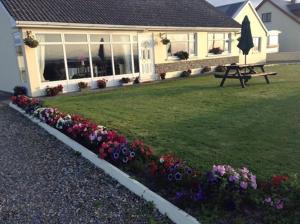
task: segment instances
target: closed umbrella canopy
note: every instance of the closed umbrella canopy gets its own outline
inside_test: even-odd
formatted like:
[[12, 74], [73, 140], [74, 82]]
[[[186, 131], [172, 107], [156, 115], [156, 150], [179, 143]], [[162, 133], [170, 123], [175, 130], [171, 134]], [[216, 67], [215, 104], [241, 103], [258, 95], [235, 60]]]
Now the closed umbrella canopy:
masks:
[[[238, 48], [242, 51], [244, 55], [248, 55], [250, 50], [250, 49], [254, 47], [252, 34], [250, 24], [250, 20], [249, 22], [248, 16], [245, 16], [245, 17], [242, 23], [241, 34], [241, 36], [239, 40]], [[245, 62], [246, 64], [246, 61]]]

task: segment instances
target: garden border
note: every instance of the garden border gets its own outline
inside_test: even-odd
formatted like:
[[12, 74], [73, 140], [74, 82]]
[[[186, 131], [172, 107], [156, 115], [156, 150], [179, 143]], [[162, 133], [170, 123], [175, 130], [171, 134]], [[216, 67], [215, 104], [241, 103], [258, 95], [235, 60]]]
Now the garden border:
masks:
[[11, 108], [17, 111], [30, 120], [41, 127], [53, 136], [74, 150], [80, 152], [83, 157], [88, 160], [92, 163], [97, 167], [101, 169], [107, 174], [117, 181], [133, 193], [149, 202], [153, 202], [156, 208], [163, 214], [167, 215], [174, 223], [179, 224], [201, 224], [198, 220], [181, 209], [177, 207], [139, 182], [133, 179], [128, 175], [116, 167], [104, 160], [99, 159], [96, 154], [92, 152], [85, 147], [73, 140], [59, 131], [46, 124], [35, 118], [25, 113], [22, 109], [10, 102], [9, 105]]

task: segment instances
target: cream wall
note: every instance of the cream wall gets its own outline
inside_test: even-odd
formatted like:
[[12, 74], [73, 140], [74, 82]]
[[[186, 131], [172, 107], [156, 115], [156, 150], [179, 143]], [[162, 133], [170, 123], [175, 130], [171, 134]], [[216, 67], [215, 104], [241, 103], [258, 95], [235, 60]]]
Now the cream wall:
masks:
[[[234, 19], [241, 24], [245, 16], [247, 15], [251, 23], [251, 29], [253, 38], [254, 37], [261, 37], [261, 51], [259, 52], [254, 52], [252, 49], [247, 57], [247, 63], [265, 63], [266, 61], [267, 47], [267, 33], [265, 29], [263, 27], [260, 21], [257, 17], [253, 9], [250, 5], [249, 2], [240, 12]], [[245, 63], [245, 57], [241, 52], [240, 57], [240, 62], [241, 64]]]
[[1, 28], [0, 35], [0, 90], [10, 92], [12, 92], [14, 87], [21, 84], [21, 80], [19, 74], [17, 59], [16, 51], [14, 42], [13, 33], [18, 31], [12, 28], [12, 22], [10, 17], [4, 9], [0, 1], [0, 30]]
[[258, 13], [261, 18], [262, 14], [262, 13], [266, 13], [271, 12], [272, 14], [272, 21], [270, 22], [266, 22], [265, 25], [268, 29], [269, 30], [279, 30], [282, 32], [279, 36], [279, 51], [282, 52], [291, 52], [300, 51], [300, 24], [296, 22], [292, 19], [290, 18], [278, 9], [268, 2], [267, 2], [261, 6], [258, 10]]
[[[25, 53], [27, 60], [28, 74], [30, 74], [29, 81], [32, 93], [31, 96], [38, 96], [43, 95], [45, 90], [46, 86], [56, 86], [60, 84], [64, 85], [64, 89], [66, 92], [73, 91], [77, 91], [77, 84], [80, 80], [72, 80], [52, 82], [42, 83], [40, 77], [38, 66], [37, 57], [37, 53], [36, 49], [28, 48], [30, 47], [25, 46]], [[195, 60], [204, 59], [219, 58], [235, 56], [239, 56], [239, 51], [237, 47], [238, 42], [237, 40], [238, 36], [233, 31], [231, 34], [232, 38], [231, 49], [231, 53], [226, 55], [222, 55], [214, 56], [208, 55], [208, 43], [207, 39], [208, 35], [208, 32], [197, 32], [197, 56], [188, 60]], [[74, 33], [100, 33], [98, 32], [106, 33], [139, 33], [139, 31], [120, 31], [98, 30], [66, 29], [47, 29], [29, 28], [25, 28], [21, 31], [24, 33], [29, 30], [34, 34], [37, 33], [59, 33], [63, 32]], [[165, 32], [153, 32], [154, 44], [154, 63], [157, 64], [175, 62], [167, 59], [167, 51], [166, 46], [162, 44], [161, 39], [161, 33], [167, 33]], [[107, 86], [114, 86], [119, 85], [119, 81], [122, 77], [122, 75], [117, 75], [119, 76], [104, 77], [108, 81]], [[92, 88], [96, 88], [96, 81], [103, 78], [103, 77], [96, 77], [92, 79], [81, 79], [80, 81], [88, 82]], [[167, 73], [167, 78], [178, 76], [179, 72], [183, 72], [182, 71]], [[193, 69], [193, 73], [199, 73], [199, 69]], [[124, 77], [130, 77], [130, 75], [124, 75]], [[136, 77], [138, 75], [132, 75], [132, 77]], [[194, 32], [192, 31], [187, 31], [184, 33], [190, 32]]]

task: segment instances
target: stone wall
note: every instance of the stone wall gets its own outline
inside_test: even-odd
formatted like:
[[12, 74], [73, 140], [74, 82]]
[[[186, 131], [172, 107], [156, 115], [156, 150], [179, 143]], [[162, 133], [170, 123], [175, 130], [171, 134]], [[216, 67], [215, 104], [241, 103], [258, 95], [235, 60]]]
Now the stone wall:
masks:
[[160, 64], [156, 64], [155, 66], [155, 70], [157, 74], [162, 73], [172, 72], [179, 71], [184, 71], [190, 69], [195, 69], [207, 66], [212, 67], [210, 66], [224, 65], [234, 63], [238, 63], [239, 61], [239, 57], [237, 56], [233, 56], [235, 57], [225, 57], [215, 58], [196, 60], [192, 60], [182, 61], [184, 60], [173, 62]]

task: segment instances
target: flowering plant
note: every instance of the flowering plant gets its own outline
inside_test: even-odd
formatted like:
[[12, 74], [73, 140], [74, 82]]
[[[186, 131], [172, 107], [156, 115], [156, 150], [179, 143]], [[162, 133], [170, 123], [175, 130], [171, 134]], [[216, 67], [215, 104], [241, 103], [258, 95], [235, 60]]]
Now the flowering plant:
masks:
[[59, 93], [63, 91], [63, 86], [61, 85], [59, 85], [55, 87], [51, 87], [47, 86], [45, 92], [46, 92], [46, 96], [49, 96], [50, 97], [58, 95]]
[[107, 84], [107, 80], [103, 79], [99, 80], [97, 82], [98, 89], [99, 88], [101, 89], [106, 88]]

